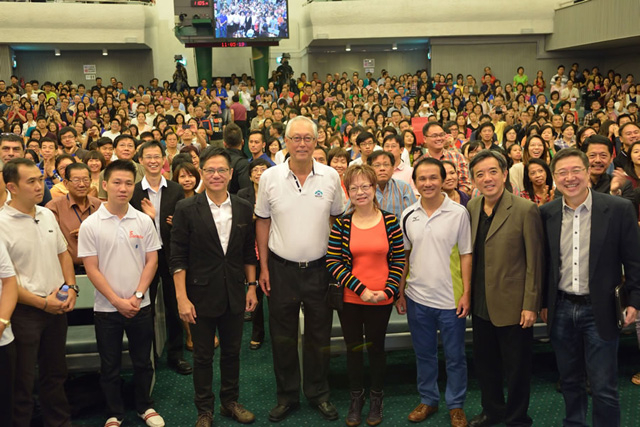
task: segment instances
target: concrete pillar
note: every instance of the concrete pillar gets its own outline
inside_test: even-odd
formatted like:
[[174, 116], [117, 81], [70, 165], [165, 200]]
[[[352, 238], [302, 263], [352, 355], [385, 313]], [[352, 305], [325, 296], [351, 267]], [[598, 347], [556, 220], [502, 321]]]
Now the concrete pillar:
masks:
[[13, 73], [11, 51], [9, 45], [5, 44], [0, 44], [0, 79], [4, 80], [7, 84], [7, 87], [10, 83], [10, 77]]
[[252, 47], [252, 54], [256, 84], [256, 88], [264, 87], [266, 89], [268, 84], [267, 84], [269, 77], [269, 47]]
[[195, 47], [195, 53], [196, 61], [198, 78], [197, 82], [190, 84], [193, 86], [199, 87], [201, 79], [206, 79], [209, 84], [209, 87], [213, 87], [212, 80], [212, 48], [208, 47]]

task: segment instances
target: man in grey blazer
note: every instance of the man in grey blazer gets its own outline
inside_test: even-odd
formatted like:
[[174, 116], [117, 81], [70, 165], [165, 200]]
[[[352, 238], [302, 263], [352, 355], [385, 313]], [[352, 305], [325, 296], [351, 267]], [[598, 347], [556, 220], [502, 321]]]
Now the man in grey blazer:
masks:
[[[513, 195], [504, 188], [507, 177], [507, 165], [505, 157], [493, 150], [483, 150], [473, 158], [470, 167], [472, 180], [483, 196], [471, 200], [467, 206], [470, 213], [473, 243], [472, 298], [473, 342], [473, 355], [482, 396], [482, 413], [470, 420], [469, 427], [489, 426], [503, 422], [510, 426], [528, 426], [533, 423], [527, 413], [529, 404], [533, 338], [532, 324], [536, 321], [541, 302], [543, 248], [542, 237], [542, 225], [538, 209], [534, 203]], [[506, 404], [502, 380], [506, 381], [507, 391]]]

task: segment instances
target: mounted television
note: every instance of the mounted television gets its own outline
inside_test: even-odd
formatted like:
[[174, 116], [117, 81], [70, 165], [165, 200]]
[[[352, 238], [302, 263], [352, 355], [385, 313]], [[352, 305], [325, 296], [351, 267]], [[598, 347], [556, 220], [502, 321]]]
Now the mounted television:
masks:
[[219, 40], [273, 40], [289, 38], [288, 11], [288, 0], [214, 0], [215, 38]]

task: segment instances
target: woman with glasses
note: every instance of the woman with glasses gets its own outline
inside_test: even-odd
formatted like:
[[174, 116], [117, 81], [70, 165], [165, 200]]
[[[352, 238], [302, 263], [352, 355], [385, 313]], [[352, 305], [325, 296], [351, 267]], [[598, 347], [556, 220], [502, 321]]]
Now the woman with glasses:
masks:
[[365, 401], [364, 384], [364, 364], [363, 349], [367, 348], [371, 375], [370, 408], [367, 420], [368, 425], [378, 425], [382, 420], [383, 382], [386, 363], [384, 344], [387, 327], [405, 262], [403, 239], [397, 218], [392, 214], [381, 210], [376, 197], [377, 178], [374, 169], [367, 165], [354, 165], [344, 173], [344, 183], [351, 199], [351, 211], [335, 221], [331, 231], [327, 254], [327, 268], [340, 285], [344, 286], [344, 305], [339, 315], [347, 350], [347, 363], [351, 402], [346, 421], [347, 426], [358, 426], [361, 421], [361, 411]]

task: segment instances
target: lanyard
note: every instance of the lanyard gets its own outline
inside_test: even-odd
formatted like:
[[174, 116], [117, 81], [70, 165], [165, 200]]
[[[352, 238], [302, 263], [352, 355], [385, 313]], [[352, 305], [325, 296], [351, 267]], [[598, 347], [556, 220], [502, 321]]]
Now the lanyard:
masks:
[[[78, 219], [80, 223], [81, 225], [83, 221], [82, 218], [81, 218], [76, 206], [74, 205], [73, 204], [72, 208]], [[89, 215], [91, 215], [91, 206], [89, 203]], [[68, 201], [70, 201], [69, 195], [67, 194], [66, 196]]]

